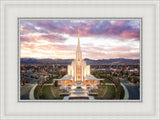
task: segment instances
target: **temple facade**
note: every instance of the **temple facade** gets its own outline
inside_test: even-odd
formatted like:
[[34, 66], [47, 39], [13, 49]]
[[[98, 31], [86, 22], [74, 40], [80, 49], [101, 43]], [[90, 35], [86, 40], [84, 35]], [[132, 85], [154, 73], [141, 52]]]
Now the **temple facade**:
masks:
[[90, 74], [90, 65], [88, 65], [85, 63], [87, 62], [82, 59], [82, 53], [80, 45], [79, 30], [78, 31], [78, 43], [76, 53], [76, 58], [72, 61], [71, 65], [68, 65], [67, 70], [67, 75], [66, 75], [60, 79], [53, 79], [58, 81], [58, 85], [67, 85], [82, 86], [99, 85], [100, 85], [100, 80], [105, 80], [103, 79], [98, 79], [94, 77], [94, 76]]

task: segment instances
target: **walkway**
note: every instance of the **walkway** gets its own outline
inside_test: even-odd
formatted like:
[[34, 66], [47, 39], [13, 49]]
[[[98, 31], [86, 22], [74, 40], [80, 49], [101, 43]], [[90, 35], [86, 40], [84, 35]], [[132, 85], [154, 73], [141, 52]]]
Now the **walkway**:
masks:
[[127, 100], [129, 99], [129, 94], [128, 90], [124, 84], [122, 83], [120, 83], [123, 88], [124, 88], [125, 94], [124, 98], [122, 99]]
[[88, 97], [88, 91], [80, 88], [81, 89], [74, 89], [70, 91], [70, 97]]
[[30, 92], [29, 97], [30, 100], [34, 100], [35, 99], [34, 96], [34, 91], [37, 85], [36, 83], [32, 88]]
[[42, 85], [45, 85], [43, 86], [49, 85], [53, 85], [53, 83], [47, 83]]
[[105, 85], [115, 85], [112, 83], [105, 83]]

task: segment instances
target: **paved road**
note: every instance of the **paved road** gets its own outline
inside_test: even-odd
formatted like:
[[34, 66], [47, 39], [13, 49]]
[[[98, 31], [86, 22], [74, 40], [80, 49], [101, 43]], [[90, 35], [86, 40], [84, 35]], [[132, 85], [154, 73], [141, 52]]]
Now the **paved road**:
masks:
[[32, 100], [36, 99], [34, 97], [34, 91], [37, 85], [38, 84], [35, 84], [30, 91], [29, 95], [29, 99]]
[[20, 90], [21, 100], [28, 100], [29, 99], [29, 95], [30, 91], [34, 85], [35, 84], [26, 83], [25, 85], [20, 87], [21, 91]]
[[129, 99], [135, 100], [139, 100], [140, 98], [140, 86], [132, 83], [130, 82], [126, 79], [121, 79], [121, 83], [123, 83], [128, 90], [129, 94]]
[[[38, 79], [28, 77], [24, 76], [25, 81], [27, 78], [29, 82], [29, 83], [33, 84], [37, 83]], [[21, 77], [21, 81], [23, 79], [22, 75]]]
[[[21, 97], [20, 95], [21, 99], [22, 100], [26, 100], [30, 99], [30, 92], [31, 90], [37, 82], [38, 79], [31, 78], [27, 77], [24, 77], [24, 79], [28, 79], [29, 83], [25, 83], [25, 85], [20, 87], [21, 91], [20, 92]], [[21, 79], [22, 81], [22, 76]], [[33, 98], [32, 96], [31, 98]]]

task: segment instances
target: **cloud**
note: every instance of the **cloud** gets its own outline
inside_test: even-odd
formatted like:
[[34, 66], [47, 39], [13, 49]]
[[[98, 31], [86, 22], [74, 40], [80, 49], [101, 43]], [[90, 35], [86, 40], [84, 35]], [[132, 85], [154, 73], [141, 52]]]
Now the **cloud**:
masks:
[[99, 59], [105, 59], [116, 58], [120, 58], [135, 59], [139, 59], [140, 55], [138, 52], [122, 52], [112, 51], [108, 52], [104, 53], [106, 52], [92, 51], [87, 51], [82, 53], [83, 57], [84, 58]]
[[135, 48], [133, 48], [130, 46], [121, 46], [117, 47], [111, 47], [106, 50], [110, 51], [114, 52], [112, 51], [117, 51], [121, 52], [125, 51], [129, 52], [131, 50], [135, 50]]
[[47, 34], [49, 35], [22, 35], [20, 36], [20, 40], [22, 43], [25, 42], [38, 42], [40, 40], [45, 40], [46, 41], [56, 43], [54, 42], [58, 43], [56, 42], [61, 43], [62, 43], [66, 41], [66, 38], [58, 34], [53, 34], [55, 35], [51, 34]]
[[140, 32], [139, 27], [140, 21], [132, 20], [115, 20], [114, 22], [109, 20], [88, 20], [81, 22], [82, 21], [74, 22], [71, 20], [23, 20], [21, 22], [21, 34], [29, 34], [29, 32], [34, 33], [42, 33], [49, 34], [54, 33], [63, 34], [67, 34], [71, 36], [77, 36], [77, 30], [79, 27], [80, 31], [80, 36], [83, 37], [96, 37], [111, 38], [115, 38], [120, 40], [133, 39], [139, 40], [139, 36]]
[[[80, 38], [84, 38], [84, 44], [81, 45], [84, 57], [90, 57], [94, 59], [122, 57], [127, 58], [135, 58], [139, 57], [139, 53], [138, 48], [133, 48], [139, 46], [140, 36], [140, 21], [136, 20], [20, 20], [20, 40], [21, 44], [22, 56], [28, 56], [28, 54], [36, 54], [40, 56], [48, 56], [47, 53], [50, 54], [54, 53], [54, 56], [51, 56], [52, 58], [59, 57], [67, 58], [71, 57], [70, 54], [75, 54], [71, 56], [75, 56], [76, 46], [77, 44], [74, 45], [71, 40], [76, 40], [77, 34], [77, 30], [80, 29]], [[104, 41], [111, 41], [109, 42], [102, 42]], [[98, 43], [99, 41], [100, 39], [101, 43]]]

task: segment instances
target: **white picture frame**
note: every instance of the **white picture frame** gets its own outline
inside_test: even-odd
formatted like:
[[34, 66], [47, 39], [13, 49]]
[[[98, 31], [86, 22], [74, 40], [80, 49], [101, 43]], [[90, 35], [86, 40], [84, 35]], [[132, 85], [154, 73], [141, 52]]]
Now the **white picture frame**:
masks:
[[[126, 99], [115, 100], [117, 99], [112, 100], [114, 99], [99, 100], [97, 99], [91, 100], [87, 100], [88, 103], [89, 102], [142, 102], [142, 85], [143, 81], [142, 80], [142, 76], [141, 74], [143, 73], [142, 68], [142, 59], [141, 59], [143, 55], [142, 50], [142, 46], [141, 46], [143, 41], [142, 40], [142, 27], [143, 19], [138, 17], [134, 18], [125, 18], [127, 17], [119, 18], [113, 18], [109, 17], [107, 18], [99, 17], [101, 18], [95, 17], [67, 17], [69, 18], [65, 17], [63, 18], [59, 17], [55, 18], [56, 17], [50, 18], [52, 17], [35, 17], [29, 18], [26, 17], [22, 18], [17, 18], [18, 30], [17, 29], [18, 36], [18, 40], [17, 40], [19, 45], [18, 46], [22, 45], [21, 44], [20, 35], [21, 37], [20, 28], [20, 21], [27, 20], [59, 20], [116, 20], [133, 20], [133, 21], [135, 20], [140, 22], [140, 35], [139, 48], [138, 48], [140, 53], [139, 56], [140, 56], [140, 60], [139, 64], [140, 68], [140, 79], [139, 92], [138, 94], [139, 98], [133, 99], [129, 99], [128, 91], [126, 87], [121, 83], [122, 87], [123, 85], [125, 90], [126, 89], [124, 97]], [[24, 100], [19, 97], [21, 97], [20, 94], [21, 90], [20, 92], [20, 65], [21, 65], [20, 61], [21, 57], [21, 52], [20, 54], [21, 49], [22, 48], [18, 47], [18, 53], [20, 53], [16, 56], [18, 56], [17, 60], [18, 59], [18, 77], [18, 102], [50, 102], [86, 102], [86, 100], [81, 99], [77, 100], [57, 100], [53, 99], [49, 100], [39, 99], [40, 100], [34, 99], [30, 99], [26, 100], [26, 99]], [[33, 88], [35, 88], [34, 86]]]
[[[159, 78], [159, 14], [159, 0], [149, 1], [146, 0], [142, 1], [111, 1], [107, 0], [103, 1], [91, 1], [87, 0], [83, 1], [73, 1], [69, 0], [61, 1], [42, 1], [36, 0], [26, 1], [5, 1], [1, 0], [1, 70], [0, 93], [1, 107], [0, 111], [1, 115], [1, 119], [58, 119], [160, 119], [160, 108], [159, 89], [160, 85]], [[33, 102], [18, 102], [17, 98], [17, 91], [18, 83], [17, 85], [18, 71], [17, 67], [18, 63], [18, 53], [17, 49], [18, 45], [17, 38], [17, 17], [56, 17], [60, 18], [65, 17], [112, 17], [123, 18], [130, 17], [128, 18], [137, 17], [143, 19], [143, 29], [142, 27], [143, 35], [143, 42], [141, 46], [143, 51], [142, 62], [143, 62], [142, 71], [143, 71], [142, 76], [143, 81], [142, 85], [143, 89], [142, 90], [143, 98], [142, 102], [99, 102], [92, 103], [86, 102], [85, 103], [81, 102], [78, 103], [74, 102], [70, 103], [66, 102]]]

